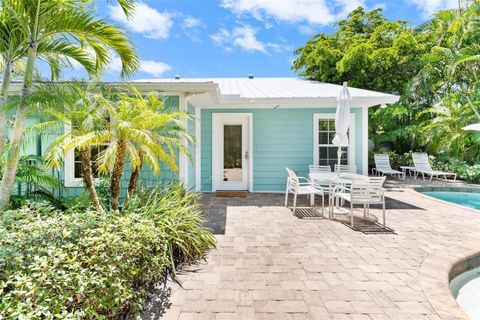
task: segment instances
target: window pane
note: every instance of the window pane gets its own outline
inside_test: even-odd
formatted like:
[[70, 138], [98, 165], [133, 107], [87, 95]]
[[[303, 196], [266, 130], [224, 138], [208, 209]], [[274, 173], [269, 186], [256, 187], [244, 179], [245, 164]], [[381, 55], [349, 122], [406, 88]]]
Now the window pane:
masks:
[[224, 125], [224, 181], [242, 181], [242, 125]]
[[81, 163], [79, 162], [75, 162], [74, 165], [74, 177], [77, 178], [82, 178], [82, 176]]
[[329, 136], [328, 132], [319, 132], [319, 144], [329, 144]]
[[328, 125], [329, 121], [327, 120], [319, 120], [319, 131], [328, 131]]
[[327, 154], [328, 147], [319, 147], [319, 157], [320, 159], [324, 159], [328, 158], [328, 152]]
[[330, 120], [329, 123], [329, 131], [335, 132], [335, 122], [334, 120]]

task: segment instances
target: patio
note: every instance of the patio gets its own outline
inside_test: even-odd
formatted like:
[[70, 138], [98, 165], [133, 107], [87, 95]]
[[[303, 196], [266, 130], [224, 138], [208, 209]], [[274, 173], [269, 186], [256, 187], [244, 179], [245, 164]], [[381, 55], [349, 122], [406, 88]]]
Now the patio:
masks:
[[[450, 247], [472, 241], [480, 241], [480, 215], [478, 211], [444, 203], [422, 196], [408, 187], [412, 183], [424, 183], [419, 180], [408, 180], [399, 186], [393, 180], [387, 193], [387, 224], [396, 233], [368, 234], [357, 232], [338, 222], [319, 217], [301, 219], [292, 215], [290, 210], [282, 206], [283, 194], [251, 194], [244, 198], [218, 198], [211, 194], [205, 194], [203, 199], [209, 224], [217, 234], [218, 248], [210, 254], [207, 262], [184, 271], [179, 277], [182, 286], [170, 282], [160, 290], [167, 301], [160, 305], [153, 300], [143, 318], [148, 319], [156, 318], [181, 320], [192, 319], [413, 319], [440, 319], [433, 309], [420, 285], [420, 267], [425, 258]], [[372, 209], [373, 214], [379, 214], [379, 209]]]

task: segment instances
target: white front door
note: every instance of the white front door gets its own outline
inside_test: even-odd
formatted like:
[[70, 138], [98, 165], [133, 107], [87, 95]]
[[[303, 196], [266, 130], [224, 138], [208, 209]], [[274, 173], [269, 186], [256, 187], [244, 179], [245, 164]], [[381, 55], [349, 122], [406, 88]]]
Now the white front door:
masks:
[[213, 182], [212, 187], [214, 192], [218, 190], [249, 190], [249, 175], [250, 161], [249, 130], [251, 114], [239, 113], [214, 113], [212, 116], [212, 170]]

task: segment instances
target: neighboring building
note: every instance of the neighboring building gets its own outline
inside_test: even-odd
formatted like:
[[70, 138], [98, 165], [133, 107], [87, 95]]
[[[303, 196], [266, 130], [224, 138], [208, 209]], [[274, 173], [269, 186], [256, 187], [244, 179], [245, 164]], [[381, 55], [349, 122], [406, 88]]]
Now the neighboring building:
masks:
[[[179, 172], [165, 170], [158, 176], [153, 176], [151, 172], [143, 171], [141, 179], [148, 185], [180, 179], [190, 188], [204, 192], [213, 192], [219, 190], [247, 190], [253, 192], [275, 192], [284, 191], [286, 180], [286, 165], [304, 176], [308, 173], [308, 164], [334, 164], [337, 160], [336, 147], [331, 144], [335, 130], [334, 121], [337, 99], [342, 86], [293, 78], [255, 78], [251, 76], [245, 78], [177, 79], [150, 79], [134, 81], [135, 86], [142, 92], [156, 91], [166, 95], [166, 105], [192, 114], [192, 120], [186, 120], [187, 129], [195, 138], [196, 143], [189, 146], [191, 160], [182, 154], [178, 156]], [[349, 88], [352, 99], [350, 141], [343, 163], [355, 164], [359, 173], [368, 174], [368, 107], [397, 102], [398, 96], [353, 88]], [[65, 184], [67, 196], [77, 195], [82, 189], [78, 174], [79, 168], [72, 151], [66, 158], [64, 169], [59, 174]], [[40, 154], [44, 151], [53, 137], [42, 137], [41, 145], [31, 149]], [[125, 173], [123, 188], [127, 186], [129, 174]]]

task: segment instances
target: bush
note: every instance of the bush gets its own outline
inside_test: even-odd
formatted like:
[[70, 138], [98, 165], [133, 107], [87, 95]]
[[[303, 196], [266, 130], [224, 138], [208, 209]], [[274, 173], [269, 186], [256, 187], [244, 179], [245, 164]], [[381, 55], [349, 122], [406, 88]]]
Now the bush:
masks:
[[173, 271], [184, 263], [192, 263], [204, 258], [207, 252], [214, 247], [214, 238], [211, 232], [201, 227], [202, 217], [195, 194], [186, 192], [178, 185], [165, 190], [156, 190], [141, 193], [130, 200], [123, 213], [72, 210], [63, 212], [44, 204], [35, 204], [19, 209], [4, 212], [0, 218], [0, 318], [11, 319], [81, 319], [116, 318], [129, 313], [136, 314], [142, 309], [151, 286], [165, 276], [168, 271]]

